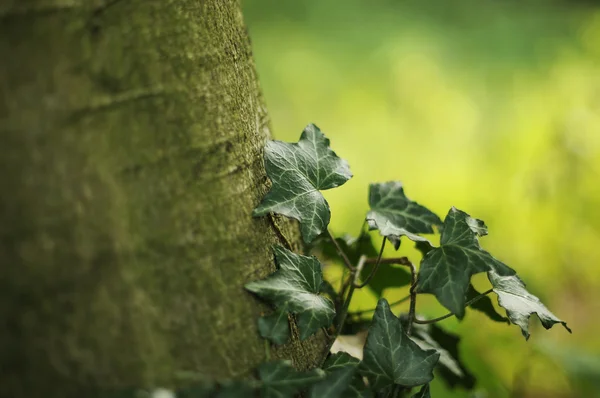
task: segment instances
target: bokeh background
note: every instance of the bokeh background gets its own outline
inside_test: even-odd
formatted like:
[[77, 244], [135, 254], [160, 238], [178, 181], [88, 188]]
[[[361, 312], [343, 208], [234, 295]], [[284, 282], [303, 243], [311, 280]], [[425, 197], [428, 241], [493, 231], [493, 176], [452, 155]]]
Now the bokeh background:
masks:
[[[355, 177], [343, 187], [324, 193], [332, 208], [332, 228], [337, 235], [347, 232], [357, 235], [367, 208], [367, 190], [370, 181], [402, 180], [408, 196], [444, 216], [452, 205], [486, 221], [491, 234], [482, 240], [482, 246], [518, 271], [531, 292], [539, 296], [556, 315], [568, 322], [574, 333], [570, 335], [559, 325], [546, 332], [534, 316], [531, 320], [531, 339], [526, 343], [517, 327], [495, 323], [471, 310], [462, 322], [450, 319], [440, 325], [463, 336], [461, 351], [469, 368], [478, 378], [476, 393], [449, 389], [440, 381], [433, 382], [433, 397], [600, 397], [600, 7], [593, 2], [563, 1], [439, 1], [418, 2], [383, 0], [243, 0], [244, 15], [250, 31], [259, 76], [270, 114], [275, 137], [296, 142], [304, 125], [314, 121], [331, 139], [333, 149], [350, 163]], [[446, 312], [434, 299], [420, 299], [417, 311], [430, 316], [440, 316]], [[375, 306], [376, 298], [364, 292], [355, 300], [354, 309], [366, 309]], [[385, 294], [391, 300], [405, 296], [406, 289], [390, 289]], [[475, 277], [475, 285], [485, 291], [490, 283], [482, 275]], [[418, 258], [408, 244], [400, 252]]]

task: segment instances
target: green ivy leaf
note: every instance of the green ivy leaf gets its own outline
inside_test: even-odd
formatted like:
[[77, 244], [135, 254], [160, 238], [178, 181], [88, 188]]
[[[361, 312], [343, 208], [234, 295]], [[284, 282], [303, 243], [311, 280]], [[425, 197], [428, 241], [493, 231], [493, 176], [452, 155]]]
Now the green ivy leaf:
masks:
[[422, 256], [428, 255], [427, 254], [427, 253], [435, 248], [429, 241], [416, 241], [415, 244], [415, 248], [419, 251], [421, 252]]
[[431, 398], [430, 392], [430, 388], [429, 384], [425, 384], [420, 390], [420, 391], [413, 395], [412, 398]]
[[253, 216], [262, 216], [271, 212], [281, 214], [299, 220], [301, 224], [301, 230], [304, 241], [309, 243], [326, 229], [330, 219], [330, 212], [328, 203], [319, 191], [334, 188], [343, 184], [351, 178], [352, 174], [346, 161], [338, 157], [329, 147], [330, 142], [315, 124], [309, 124], [303, 131], [298, 143], [286, 143], [279, 141], [268, 141], [265, 148], [265, 165], [267, 174], [273, 183], [271, 189], [257, 208], [253, 211]]
[[[301, 340], [308, 338], [320, 328], [329, 326], [335, 315], [333, 304], [330, 300], [319, 295], [322, 282], [322, 274], [321, 265], [315, 257], [308, 257], [296, 254], [280, 246], [275, 246], [274, 250], [276, 263], [280, 266], [277, 271], [264, 280], [251, 282], [245, 285], [246, 289], [271, 302], [278, 308], [279, 312], [284, 311], [297, 314], [298, 325]], [[274, 317], [273, 315], [262, 321], [266, 328], [270, 326], [272, 331], [275, 323]], [[264, 334], [275, 335], [280, 342], [282, 328]]]
[[439, 247], [429, 251], [421, 261], [417, 291], [421, 293], [431, 293], [435, 295], [440, 303], [456, 315], [459, 319], [463, 318], [465, 311], [466, 296], [472, 275], [481, 272], [494, 271], [503, 276], [514, 275], [515, 271], [493, 257], [479, 246], [478, 237], [487, 235], [487, 230], [483, 221], [472, 218], [466, 213], [453, 207], [445, 218]]
[[324, 380], [316, 384], [312, 387], [310, 397], [313, 398], [320, 398], [324, 397], [333, 398], [348, 397], [349, 395], [345, 393], [349, 388], [351, 382], [357, 370], [356, 367], [345, 367], [327, 374]]
[[438, 225], [442, 223], [439, 217], [426, 208], [411, 200], [405, 196], [402, 184], [399, 182], [394, 181], [384, 183], [370, 184], [369, 197], [369, 204], [371, 209], [368, 213], [366, 217], [370, 230], [378, 229], [381, 235], [387, 237], [394, 245], [397, 250], [400, 244], [400, 237], [405, 236], [414, 241], [426, 241], [426, 239], [417, 235], [419, 233], [433, 233], [433, 225]]
[[[361, 377], [356, 371], [357, 371], [360, 361], [357, 359], [344, 352], [339, 352], [329, 356], [323, 364], [323, 369], [329, 374], [328, 379], [332, 376], [329, 382], [331, 383], [339, 378], [345, 377], [346, 373], [352, 373], [352, 377], [345, 383], [345, 388], [340, 390], [342, 395], [330, 395], [322, 394], [321, 391], [316, 392], [313, 390], [313, 397], [318, 398], [322, 397], [339, 396], [346, 398], [369, 398], [373, 396], [372, 391], [368, 389]], [[336, 374], [336, 377], [330, 375]], [[314, 387], [316, 390], [317, 386]]]
[[466, 389], [472, 389], [475, 385], [475, 378], [468, 370], [462, 362], [459, 354], [458, 345], [460, 341], [460, 337], [454, 334], [448, 332], [435, 324], [423, 325], [415, 324], [413, 327], [413, 338], [422, 349], [436, 349], [440, 354], [440, 358], [436, 370], [447, 385], [453, 388], [460, 385]]
[[524, 337], [528, 339], [530, 335], [528, 330], [529, 318], [534, 312], [538, 317], [545, 329], [549, 329], [555, 324], [559, 323], [563, 325], [567, 331], [572, 332], [565, 322], [556, 317], [538, 298], [530, 293], [525, 289], [525, 285], [518, 276], [502, 276], [490, 271], [488, 277], [493, 287], [494, 291], [498, 296], [498, 301], [500, 306], [506, 309], [507, 315], [511, 322], [519, 326]]
[[326, 371], [334, 371], [349, 367], [352, 368], [358, 366], [361, 361], [345, 352], [338, 352], [328, 356], [323, 365], [323, 369]]
[[289, 339], [290, 335], [290, 331], [287, 312], [284, 310], [276, 311], [272, 314], [258, 318], [258, 328], [260, 335], [264, 338], [268, 339], [274, 343], [280, 345], [285, 344]]
[[[483, 313], [488, 316], [492, 320], [498, 322], [505, 323], [509, 322], [507, 318], [499, 314], [496, 310], [489, 296], [484, 296], [479, 299], [473, 303], [468, 306], [473, 309]], [[466, 296], [466, 300], [469, 301], [481, 294], [470, 284]]]
[[394, 383], [406, 386], [415, 386], [424, 384], [432, 380], [433, 376], [432, 371], [441, 356], [434, 350], [423, 350], [404, 333], [401, 322], [391, 311], [387, 300], [379, 299], [363, 352], [363, 360], [360, 367], [361, 373], [367, 377], [374, 389], [379, 390]]
[[259, 375], [262, 382], [261, 398], [291, 398], [301, 390], [321, 381], [325, 376], [325, 372], [318, 368], [303, 372], [295, 371], [290, 360], [280, 360], [261, 364], [258, 369]]

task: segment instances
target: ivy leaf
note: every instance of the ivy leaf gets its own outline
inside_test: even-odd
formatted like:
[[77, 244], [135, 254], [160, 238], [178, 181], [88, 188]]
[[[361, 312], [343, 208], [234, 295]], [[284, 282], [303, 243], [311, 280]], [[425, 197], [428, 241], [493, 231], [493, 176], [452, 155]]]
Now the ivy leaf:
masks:
[[350, 368], [358, 366], [361, 361], [345, 352], [338, 352], [328, 356], [323, 365], [323, 369], [326, 371], [334, 371], [350, 367]]
[[258, 318], [258, 329], [261, 337], [268, 339], [274, 343], [280, 345], [285, 344], [289, 339], [290, 335], [290, 331], [287, 312], [283, 310], [281, 311], [277, 311], [270, 315], [265, 316]]
[[387, 300], [379, 299], [363, 352], [363, 359], [360, 367], [362, 374], [368, 377], [374, 389], [379, 390], [395, 383], [405, 386], [415, 386], [425, 384], [433, 379], [432, 371], [440, 356], [435, 350], [423, 350], [404, 333], [401, 322], [391, 311]]
[[291, 361], [287, 360], [280, 360], [261, 364], [258, 369], [259, 376], [262, 382], [261, 398], [291, 398], [301, 390], [324, 379], [325, 374], [323, 370], [317, 368], [304, 372], [298, 372], [293, 367]]
[[460, 385], [466, 389], [472, 389], [475, 385], [475, 378], [468, 370], [462, 362], [459, 354], [458, 345], [460, 341], [460, 337], [454, 334], [448, 332], [435, 324], [423, 325], [415, 324], [413, 327], [413, 338], [422, 349], [436, 349], [440, 354], [440, 358], [436, 370], [447, 385], [453, 388]]
[[369, 204], [371, 209], [368, 213], [366, 217], [370, 230], [378, 229], [381, 235], [387, 237], [394, 245], [397, 250], [400, 245], [400, 237], [405, 236], [414, 241], [426, 241], [426, 239], [415, 234], [422, 233], [434, 233], [432, 226], [442, 224], [440, 218], [428, 209], [409, 199], [405, 196], [402, 183], [394, 181], [384, 183], [370, 184], [369, 197]]
[[[508, 319], [497, 312], [494, 306], [490, 297], [486, 295], [482, 297], [473, 303], [468, 306], [475, 310], [476, 310], [485, 314], [492, 320], [497, 322], [508, 323]], [[465, 300], [469, 301], [476, 297], [481, 295], [470, 283]]]
[[478, 237], [487, 235], [487, 229], [483, 221], [472, 218], [466, 213], [453, 207], [448, 213], [444, 221], [439, 247], [428, 252], [421, 261], [417, 291], [421, 293], [431, 293], [435, 295], [440, 303], [462, 320], [465, 310], [466, 296], [472, 275], [481, 272], [494, 271], [503, 276], [514, 275], [515, 271], [493, 257], [479, 246]]
[[[329, 326], [335, 315], [333, 304], [329, 299], [319, 295], [322, 282], [322, 274], [321, 265], [315, 257], [308, 257], [296, 254], [280, 246], [274, 246], [275, 261], [279, 265], [279, 269], [273, 274], [263, 280], [251, 282], [245, 285], [246, 289], [271, 302], [278, 308], [279, 312], [284, 311], [297, 314], [298, 326], [300, 333], [300, 339], [304, 340], [316, 332], [319, 328]], [[269, 327], [273, 330], [276, 324], [275, 316], [271, 315], [262, 321], [266, 335], [274, 335], [279, 342], [282, 338], [283, 328], [267, 332]]]
[[528, 330], [529, 318], [534, 312], [538, 317], [545, 329], [549, 329], [555, 324], [559, 323], [563, 325], [567, 331], [572, 332], [565, 322], [556, 317], [538, 298], [530, 293], [525, 289], [525, 285], [518, 276], [502, 276], [490, 271], [488, 277], [493, 287], [494, 291], [498, 296], [498, 301], [500, 306], [506, 309], [507, 315], [511, 322], [519, 326], [524, 337], [528, 339], [530, 335]]
[[415, 248], [419, 251], [421, 252], [422, 256], [428, 255], [427, 254], [427, 253], [435, 248], [429, 241], [416, 241], [415, 244]]
[[313, 389], [311, 397], [319, 398], [323, 397], [368, 398], [374, 395], [367, 387], [361, 377], [357, 372], [360, 361], [345, 352], [339, 352], [329, 356], [323, 364], [323, 369], [329, 374], [323, 383], [333, 384], [335, 380], [346, 378], [349, 372], [353, 376], [344, 381], [345, 387], [338, 390], [334, 393], [342, 395], [336, 395], [332, 392], [328, 394], [322, 392], [323, 391], [317, 384]]
[[420, 391], [413, 395], [412, 398], [431, 398], [430, 392], [430, 388], [429, 384], [425, 384], [420, 390]]
[[310, 397], [313, 398], [318, 398], [325, 397], [332, 398], [349, 397], [345, 393], [349, 388], [351, 382], [357, 370], [355, 365], [354, 367], [345, 367], [330, 373], [326, 376], [324, 380], [316, 384], [312, 387]]
[[351, 178], [352, 174], [346, 161], [338, 157], [329, 147], [330, 142], [315, 124], [309, 124], [303, 131], [298, 143], [286, 143], [279, 141], [268, 141], [265, 148], [265, 166], [267, 174], [272, 182], [272, 187], [261, 203], [253, 212], [253, 216], [262, 216], [271, 212], [284, 215], [299, 220], [301, 224], [301, 230], [304, 241], [309, 243], [326, 229], [330, 219], [330, 212], [328, 203], [319, 191], [334, 188], [343, 184]]

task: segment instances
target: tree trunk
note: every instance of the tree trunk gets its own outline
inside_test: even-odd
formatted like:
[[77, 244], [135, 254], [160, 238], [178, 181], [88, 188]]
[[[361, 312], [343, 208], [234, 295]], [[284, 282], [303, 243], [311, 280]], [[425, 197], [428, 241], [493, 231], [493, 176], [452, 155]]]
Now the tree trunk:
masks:
[[[245, 376], [265, 358], [264, 345], [254, 326], [260, 313], [268, 309], [243, 290], [244, 283], [264, 277], [275, 270], [270, 245], [286, 236], [298, 244], [297, 226], [275, 218], [252, 219], [251, 212], [268, 188], [261, 152], [269, 133], [267, 117], [258, 87], [249, 43], [237, 0], [0, 0], [0, 294], [0, 395], [14, 397], [88, 397], [94, 391], [136, 386], [181, 385], [183, 375], [217, 380]], [[322, 351], [322, 334], [303, 343], [296, 341], [275, 352], [275, 356], [292, 358], [299, 369], [313, 365]]]

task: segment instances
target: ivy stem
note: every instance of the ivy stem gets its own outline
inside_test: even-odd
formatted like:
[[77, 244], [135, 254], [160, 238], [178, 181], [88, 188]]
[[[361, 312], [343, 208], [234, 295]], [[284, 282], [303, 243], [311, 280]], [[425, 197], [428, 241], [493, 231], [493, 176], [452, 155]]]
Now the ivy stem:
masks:
[[[411, 295], [408, 295], [400, 299], [389, 304], [390, 308], [395, 306], [403, 303], [410, 299]], [[358, 316], [375, 311], [375, 309], [366, 309], [368, 310], [363, 310], [350, 313], [349, 314], [349, 315], [354, 316]]]
[[340, 246], [336, 239], [332, 233], [329, 229], [327, 229], [328, 235], [329, 237], [332, 241], [336, 248], [336, 250], [340, 256], [343, 260], [345, 264], [350, 271], [354, 271], [356, 269], [355, 268], [351, 263], [349, 259], [346, 254]]
[[[418, 324], [432, 324], [451, 317], [455, 315], [454, 313], [449, 313], [445, 315], [440, 317], [428, 320], [421, 320], [414, 318], [414, 322]], [[476, 302], [493, 291], [493, 289], [490, 289], [466, 302], [465, 307], [470, 305]]]
[[[365, 279], [362, 283], [359, 284], [353, 283], [354, 287], [360, 289], [367, 285], [376, 273], [380, 265], [385, 246], [387, 238], [385, 237], [384, 236], [382, 243], [380, 251], [374, 266], [373, 267], [370, 273]], [[358, 277], [360, 273], [361, 272], [357, 273], [357, 277]]]
[[344, 283], [344, 287], [341, 294], [342, 298], [346, 287], [349, 287], [348, 292], [343, 304], [336, 326], [334, 335], [330, 338], [325, 351], [322, 362], [324, 362], [328, 355], [334, 342], [341, 333], [344, 324], [348, 314], [348, 309], [355, 290], [356, 280], [363, 268], [367, 258], [363, 254], [360, 258], [356, 267], [353, 267], [347, 280], [348, 283]]
[[416, 310], [416, 304], [417, 294], [416, 290], [417, 282], [417, 273], [416, 268], [405, 256], [404, 258], [407, 264], [406, 265], [410, 267], [411, 273], [412, 281], [410, 289], [410, 304], [408, 318], [407, 329], [406, 333], [409, 337], [411, 335], [412, 325], [416, 318], [415, 314]]
[[354, 271], [353, 270], [349, 279], [351, 281], [349, 289], [338, 321], [338, 325], [336, 326], [335, 337], [336, 337], [340, 334], [346, 318], [347, 317], [349, 305], [353, 295], [356, 288], [356, 282], [361, 272], [367, 258], [363, 255], [361, 256], [357, 265]]
[[418, 323], [415, 318], [417, 291], [416, 293], [417, 277], [417, 272], [416, 268], [412, 262], [406, 257], [392, 258], [383, 259], [379, 258], [370, 258], [365, 261], [368, 264], [374, 263], [377, 264], [396, 264], [406, 266], [410, 268], [411, 274], [411, 283], [409, 299], [410, 299], [409, 317], [408, 318], [407, 333], [410, 337], [413, 322]]

